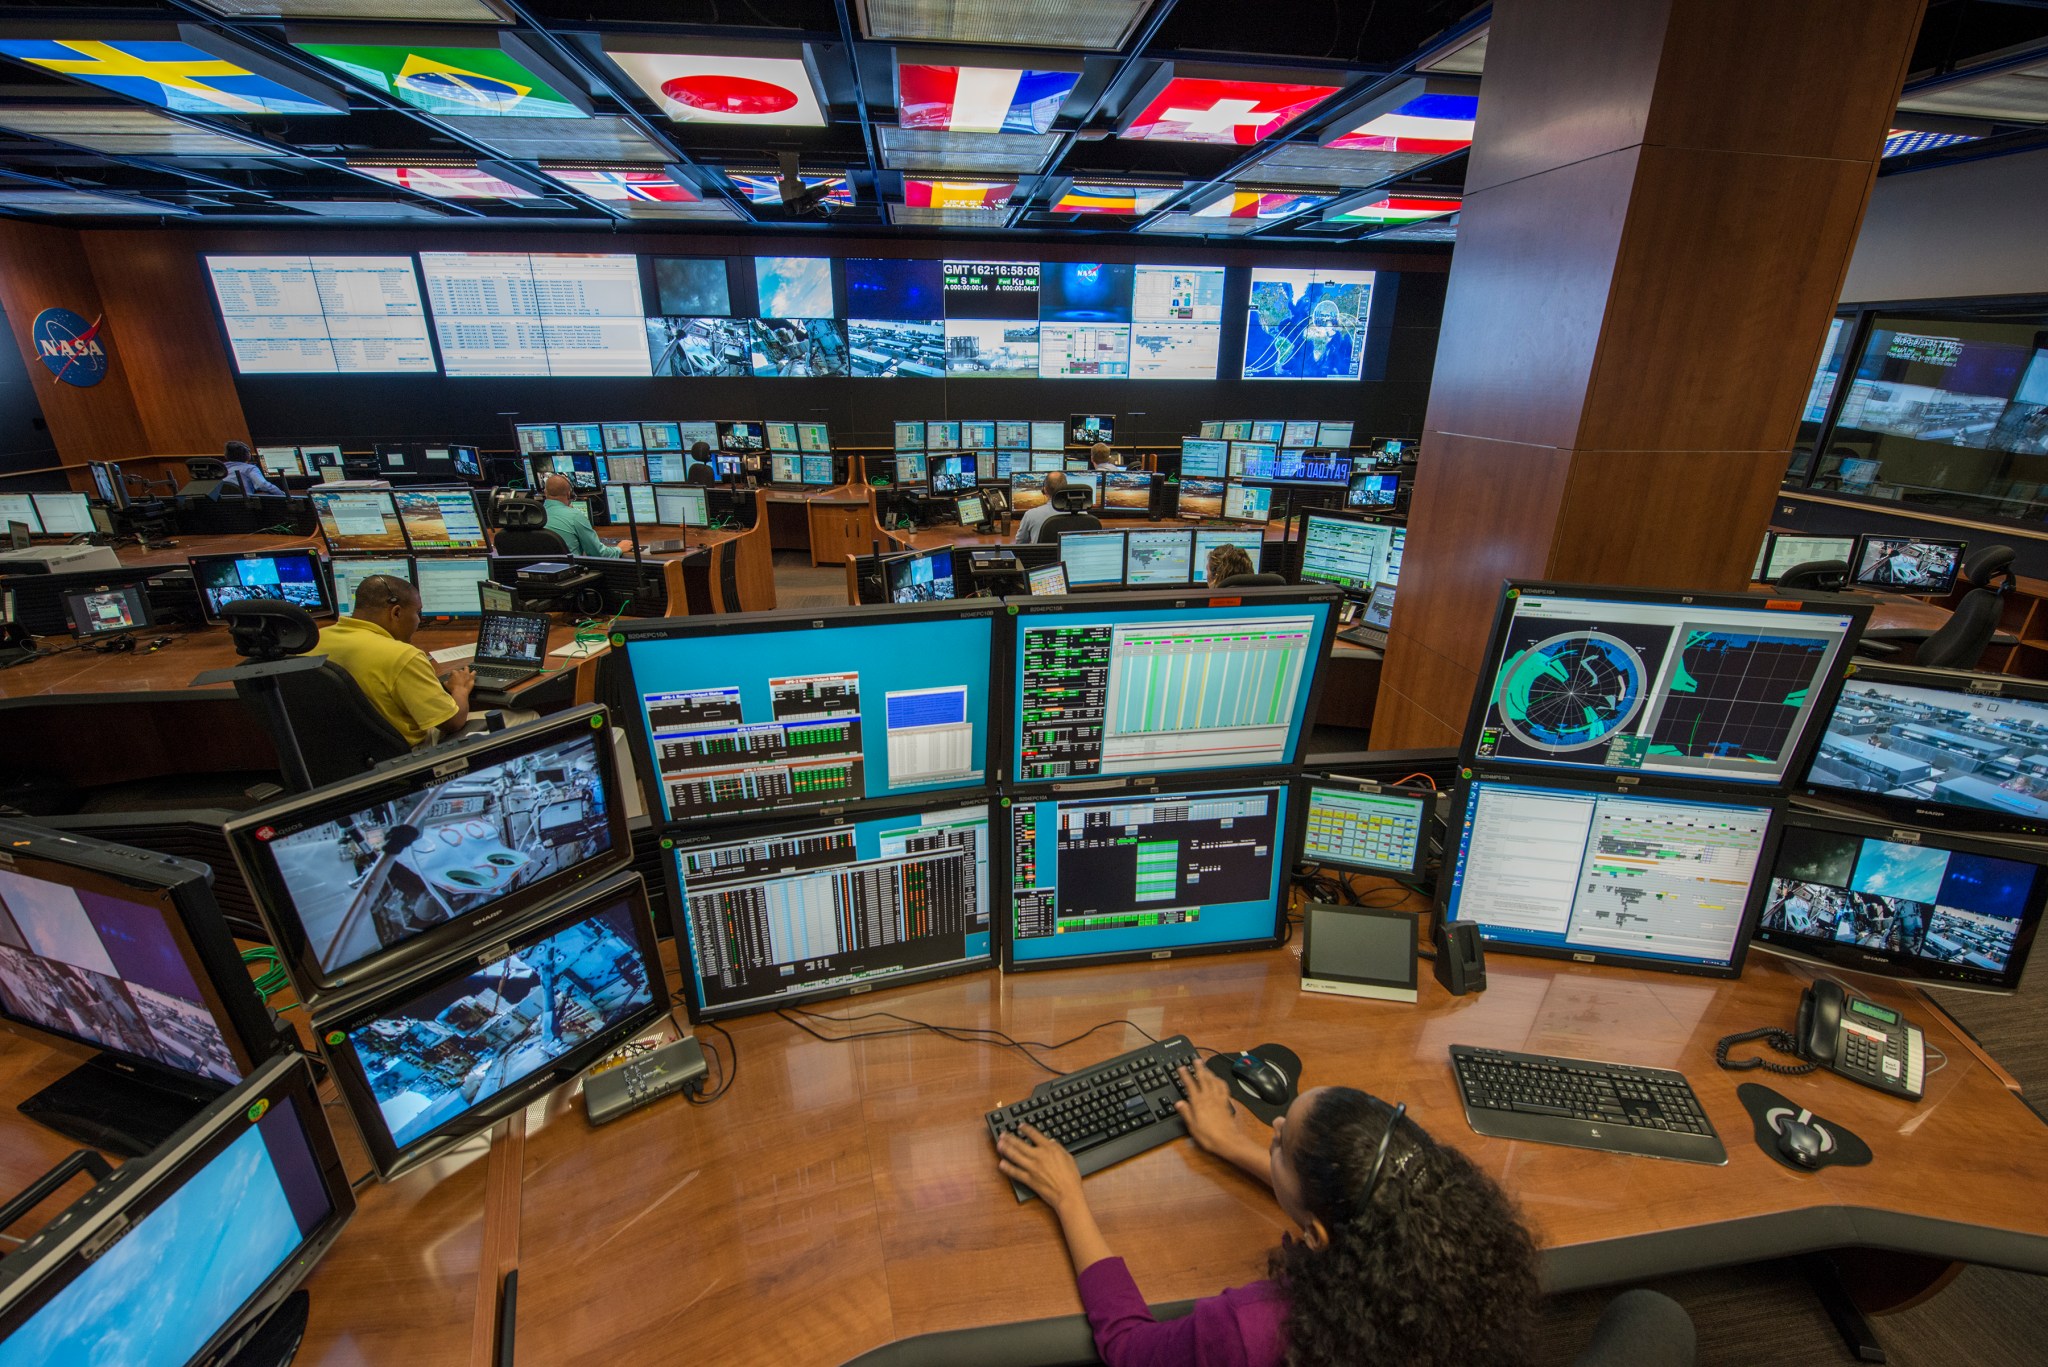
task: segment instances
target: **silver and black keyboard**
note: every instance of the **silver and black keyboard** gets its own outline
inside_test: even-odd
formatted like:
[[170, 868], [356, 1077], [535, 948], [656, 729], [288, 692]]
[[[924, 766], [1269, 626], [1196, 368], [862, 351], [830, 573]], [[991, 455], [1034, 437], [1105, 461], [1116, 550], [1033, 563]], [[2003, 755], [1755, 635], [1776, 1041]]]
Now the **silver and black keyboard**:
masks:
[[[987, 1113], [986, 1121], [992, 1140], [1029, 1124], [1069, 1149], [1084, 1177], [1183, 1136], [1188, 1132], [1173, 1104], [1185, 1097], [1175, 1070], [1199, 1066], [1195, 1048], [1186, 1036], [1175, 1036], [1039, 1085], [1028, 1099]], [[1034, 1194], [1021, 1183], [1012, 1182], [1019, 1203], [1032, 1199]]]
[[1726, 1152], [1685, 1077], [1676, 1071], [1456, 1045], [1450, 1046], [1451, 1059], [1471, 1128], [1481, 1135], [1718, 1165], [1727, 1162]]

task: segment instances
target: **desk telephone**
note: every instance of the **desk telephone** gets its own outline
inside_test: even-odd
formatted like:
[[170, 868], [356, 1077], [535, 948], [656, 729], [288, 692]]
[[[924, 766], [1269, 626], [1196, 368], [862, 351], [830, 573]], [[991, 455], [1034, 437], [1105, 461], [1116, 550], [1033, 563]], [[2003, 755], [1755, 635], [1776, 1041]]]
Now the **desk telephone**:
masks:
[[[1834, 981], [1820, 980], [1803, 993], [1793, 1033], [1767, 1028], [1729, 1036], [1717, 1044], [1716, 1062], [1730, 1070], [1760, 1069], [1783, 1075], [1802, 1075], [1824, 1066], [1852, 1080], [1890, 1094], [1917, 1101], [1922, 1095], [1925, 1076], [1924, 1034], [1895, 1011], [1850, 994]], [[1734, 1045], [1756, 1040], [1808, 1061], [1801, 1064], [1780, 1064], [1758, 1057], [1732, 1060], [1728, 1055]]]

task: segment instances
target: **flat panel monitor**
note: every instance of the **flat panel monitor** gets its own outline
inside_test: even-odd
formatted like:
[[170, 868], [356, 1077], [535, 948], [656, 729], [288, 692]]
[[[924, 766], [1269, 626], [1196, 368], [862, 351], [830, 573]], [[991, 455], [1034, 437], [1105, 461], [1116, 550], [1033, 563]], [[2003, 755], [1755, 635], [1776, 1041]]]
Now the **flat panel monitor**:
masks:
[[408, 556], [384, 556], [333, 560], [328, 563], [336, 611], [341, 616], [352, 615], [357, 589], [364, 580], [373, 576], [389, 576], [416, 585], [412, 558]]
[[898, 452], [923, 452], [926, 448], [926, 426], [924, 422], [897, 420], [894, 425], [894, 449]]
[[1777, 814], [1770, 794], [1695, 793], [1665, 785], [1618, 789], [1608, 782], [1490, 775], [1481, 771], [1458, 791], [1439, 895], [1446, 922], [1476, 924], [1489, 949], [1723, 977], [1738, 976], [1764, 888]]
[[676, 451], [682, 449], [681, 431], [678, 424], [670, 421], [650, 421], [641, 423], [641, 448], [648, 451]]
[[1044, 421], [1035, 420], [1030, 423], [1030, 442], [1032, 450], [1063, 452], [1065, 445], [1065, 425], [1057, 420]]
[[561, 428], [555, 424], [515, 424], [514, 429], [517, 448], [521, 454], [541, 454], [552, 453], [563, 449]]
[[1280, 443], [1285, 427], [1284, 422], [1279, 420], [1255, 420], [1250, 423], [1250, 440], [1256, 443], [1272, 444], [1276, 446]]
[[829, 487], [835, 483], [834, 457], [830, 453], [818, 454], [806, 453], [800, 456], [799, 478], [801, 483], [808, 486]]
[[770, 479], [772, 483], [793, 485], [801, 483], [802, 466], [800, 456], [777, 451], [770, 455]]
[[1289, 482], [1347, 486], [1354, 470], [1349, 454], [1311, 449], [1282, 448], [1274, 466], [1276, 479]]
[[606, 452], [627, 451], [637, 451], [642, 449], [641, 423], [636, 422], [604, 422], [600, 426], [603, 448]]
[[1325, 448], [1341, 449], [1350, 447], [1353, 443], [1354, 422], [1350, 421], [1336, 421], [1326, 420], [1319, 423], [1317, 435], [1313, 444]]
[[81, 640], [98, 640], [145, 629], [152, 625], [146, 585], [139, 583], [100, 586], [63, 593], [64, 606], [73, 634]]
[[1346, 507], [1357, 509], [1392, 508], [1398, 504], [1399, 474], [1358, 471], [1351, 476], [1346, 495]]
[[1271, 487], [1231, 482], [1227, 486], [1222, 515], [1226, 520], [1264, 524], [1270, 520], [1272, 493]]
[[1385, 580], [1389, 585], [1398, 584], [1400, 566], [1404, 557], [1407, 534], [1406, 528], [1395, 528], [1385, 571]]
[[1115, 416], [1111, 414], [1071, 414], [1067, 421], [1067, 446], [1088, 447], [1098, 443], [1114, 444]]
[[1325, 656], [1337, 598], [1327, 589], [1260, 587], [1233, 590], [1222, 602], [1154, 594], [1015, 602], [1012, 691], [1016, 702], [1010, 766], [1018, 781], [1033, 783], [1204, 770], [1279, 768], [1298, 764], [1309, 728], [1320, 665]]
[[1059, 562], [1066, 567], [1068, 581], [1071, 587], [1101, 587], [1122, 585], [1124, 573], [1125, 535], [1123, 531], [1066, 531], [1058, 536]]
[[1656, 590], [1510, 582], [1503, 595], [1460, 753], [1489, 764], [1780, 786], [1800, 775], [1816, 744], [1853, 641], [1868, 618], [1869, 606], [1837, 597], [1826, 602], [1680, 593]]
[[1264, 533], [1259, 530], [1224, 528], [1196, 528], [1191, 566], [1191, 583], [1202, 584], [1207, 582], [1207, 567], [1210, 553], [1221, 545], [1233, 545], [1245, 550], [1256, 571], [1263, 551]]
[[418, 448], [408, 443], [375, 443], [375, 454], [377, 466], [387, 473], [409, 473], [419, 468]]
[[989, 909], [993, 874], [989, 806], [985, 801], [967, 805], [940, 804], [880, 815], [681, 834], [675, 840], [670, 864], [679, 951], [685, 951], [686, 1000], [694, 1021], [744, 1014], [987, 967], [991, 961]]
[[1419, 878], [1427, 861], [1429, 820], [1433, 801], [1432, 796], [1332, 771], [1306, 775], [1301, 794], [1303, 811], [1300, 858], [1326, 868], [1406, 879]]
[[[1016, 458], [1018, 453], [1006, 450], [994, 452], [995, 463], [994, 468], [994, 479], [1006, 481], [1015, 472]], [[1027, 457], [1026, 463], [1028, 467], [1028, 453], [1025, 453]]]
[[602, 434], [602, 424], [594, 422], [584, 423], [564, 423], [560, 425], [563, 450], [571, 452], [596, 452], [603, 449]]
[[1390, 630], [1393, 609], [1396, 596], [1396, 584], [1383, 582], [1374, 586], [1362, 613], [1362, 621], [1365, 626], [1384, 632]]
[[486, 549], [488, 544], [482, 519], [478, 511], [474, 494], [466, 489], [415, 489], [394, 491], [393, 497], [407, 538], [415, 551], [458, 551]]
[[470, 557], [419, 557], [416, 562], [416, 582], [421, 602], [420, 612], [424, 618], [439, 619], [474, 617], [479, 613], [478, 586], [490, 579], [490, 566], [487, 556]]
[[[121, 477], [116, 473], [118, 467], [102, 461], [87, 461], [87, 468], [94, 484], [94, 491], [99, 499], [113, 508], [120, 509], [126, 507], [125, 490]], [[295, 459], [297, 455], [297, 449], [293, 448]]]
[[1226, 483], [1223, 479], [1193, 478], [1184, 476], [1180, 481], [1177, 504], [1179, 517], [1194, 520], [1221, 518], [1224, 514]]
[[708, 498], [704, 486], [662, 484], [654, 486], [658, 525], [703, 528], [709, 526]]
[[766, 449], [766, 432], [764, 423], [756, 421], [719, 421], [716, 425], [718, 436], [718, 449], [732, 453], [758, 452]]
[[926, 444], [929, 451], [953, 451], [961, 449], [960, 423], [952, 420], [929, 420], [926, 425]]
[[1188, 438], [1181, 441], [1182, 452], [1180, 473], [1183, 477], [1194, 476], [1219, 479], [1226, 477], [1228, 465], [1229, 443], [1219, 440]]
[[608, 483], [604, 486], [605, 502], [604, 524], [612, 526], [632, 524], [654, 525], [660, 522], [658, 503], [653, 485], [638, 483]]
[[1297, 448], [1310, 448], [1318, 445], [1319, 423], [1315, 420], [1287, 420], [1283, 424], [1279, 441], [1284, 447]]
[[315, 488], [308, 494], [330, 552], [341, 554], [388, 552], [403, 552], [409, 547], [391, 490]]
[[771, 420], [765, 424], [767, 449], [772, 452], [783, 452], [794, 453], [800, 450], [797, 432], [797, 424], [792, 421]]
[[1008, 912], [1002, 946], [1005, 969], [1013, 971], [1264, 947], [1278, 941], [1287, 879], [1292, 797], [1286, 782], [1227, 785], [1213, 780], [1200, 787], [1102, 796], [1059, 796], [1014, 801], [1009, 810]]
[[1229, 443], [1228, 475], [1236, 479], [1270, 480], [1276, 478], [1279, 450], [1276, 444], [1250, 441], [1234, 441]]
[[211, 624], [218, 624], [222, 608], [233, 602], [267, 599], [280, 600], [298, 606], [317, 618], [333, 612], [316, 552], [304, 549], [190, 557], [189, 563], [205, 619]]
[[1009, 482], [1009, 497], [1013, 511], [1021, 514], [1031, 508], [1043, 505], [1048, 501], [1044, 489], [1046, 474], [1035, 473], [1012, 473]]
[[1228, 420], [1219, 424], [1218, 437], [1227, 441], [1247, 441], [1252, 439], [1253, 424], [1252, 420]]
[[1948, 594], [1954, 587], [1967, 545], [1961, 541], [1885, 536], [1866, 533], [1858, 538], [1850, 564], [1852, 568], [1851, 584], [1858, 588], [1885, 590], [1906, 594], [1940, 596]]
[[668, 820], [690, 822], [796, 810], [903, 801], [946, 790], [987, 789], [997, 607], [991, 599], [944, 603], [765, 613], [623, 625], [627, 686], [640, 707], [635, 745], [660, 813]]
[[692, 450], [697, 442], [703, 442], [706, 446], [715, 450], [719, 444], [718, 424], [713, 421], [685, 421], [677, 423], [680, 446], [685, 451]]
[[1123, 582], [1131, 588], [1152, 588], [1187, 584], [1191, 582], [1194, 530], [1189, 528], [1132, 530], [1126, 534]]
[[377, 1171], [388, 1180], [414, 1167], [587, 1067], [667, 1013], [670, 999], [640, 877], [627, 873], [598, 884], [538, 919], [507, 927], [502, 937], [476, 942], [480, 951], [445, 960], [400, 979], [385, 978], [373, 997], [325, 1016], [318, 1022], [336, 1082], [355, 1117]]
[[1792, 812], [1787, 816], [1755, 938], [1759, 946], [1844, 968], [1937, 984], [2005, 992], [2018, 987], [2048, 896], [2048, 853], [2034, 842], [1993, 842], [1923, 827], [1901, 831], [1889, 824]]
[[959, 525], [963, 527], [973, 527], [989, 519], [989, 512], [984, 499], [978, 492], [961, 496], [955, 500], [956, 516]]
[[622, 483], [643, 484], [649, 479], [649, 457], [643, 454], [615, 453], [605, 458], [605, 477], [609, 480]]
[[1223, 437], [1223, 430], [1224, 424], [1219, 420], [1202, 420], [1198, 425], [1198, 437], [1208, 439], [1219, 439]]
[[630, 857], [623, 803], [602, 708], [588, 707], [445, 747], [247, 813], [226, 824], [227, 839], [302, 1000], [320, 1011], [323, 1000], [410, 969], [457, 946], [500, 933], [545, 902], [623, 867]]
[[980, 451], [993, 450], [997, 448], [996, 425], [992, 420], [962, 420], [960, 426], [959, 443], [962, 449]]
[[922, 452], [896, 455], [894, 462], [895, 483], [900, 487], [921, 487], [927, 482], [928, 474], [927, 455]]
[[972, 490], [977, 482], [977, 470], [972, 456], [957, 454], [941, 455], [935, 452], [928, 456], [928, 478], [931, 492], [935, 494], [952, 494]]
[[1102, 504], [1104, 508], [1143, 512], [1149, 510], [1151, 503], [1152, 474], [1142, 471], [1106, 471], [1101, 474]]
[[995, 423], [997, 449], [1022, 451], [1032, 449], [1032, 424], [1025, 420], [999, 420]]
[[1034, 451], [1029, 454], [1029, 467], [1032, 472], [1043, 474], [1066, 469], [1067, 463], [1061, 451]]
[[1348, 597], [1364, 598], [1385, 576], [1386, 561], [1391, 547], [1393, 529], [1383, 524], [1330, 514], [1308, 513], [1303, 521], [1301, 573], [1302, 580], [1332, 583], [1346, 591]]
[[1027, 584], [1031, 596], [1063, 596], [1069, 591], [1065, 564], [1057, 563], [1036, 567], [1027, 571]]
[[307, 473], [298, 448], [294, 446], [259, 446], [255, 452], [260, 468], [270, 475], [303, 475]]
[[1826, 561], [1851, 562], [1855, 547], [1855, 537], [1817, 537], [1780, 533], [1767, 533], [1759, 551], [1759, 557], [1752, 575], [1752, 580], [1772, 583], [1798, 565]]
[[31, 825], [0, 821], [0, 840], [8, 855], [0, 877], [0, 1027], [88, 1061], [21, 1105], [24, 1113], [68, 1137], [128, 1155], [146, 1152], [282, 1045], [243, 965], [211, 889], [211, 873], [202, 865], [81, 836], [61, 836]]
[[72, 492], [68, 493], [38, 493], [31, 496], [42, 534], [52, 536], [70, 536], [91, 535], [95, 530], [88, 497], [85, 493]]
[[[9, 1255], [0, 1277], [0, 1360], [10, 1364], [175, 1364], [219, 1362], [239, 1345], [269, 1334], [272, 1346], [291, 1329], [293, 1310], [285, 1304], [352, 1217], [356, 1203], [308, 1065], [297, 1056], [280, 1056], [206, 1108], [159, 1151], [120, 1168]], [[262, 1362], [261, 1347], [227, 1361]]]
[[884, 562], [888, 602], [901, 604], [945, 601], [955, 598], [954, 555], [949, 547], [891, 557]]
[[482, 467], [479, 452], [474, 446], [456, 445], [449, 448], [449, 453], [456, 473], [463, 478], [478, 480], [482, 478]]

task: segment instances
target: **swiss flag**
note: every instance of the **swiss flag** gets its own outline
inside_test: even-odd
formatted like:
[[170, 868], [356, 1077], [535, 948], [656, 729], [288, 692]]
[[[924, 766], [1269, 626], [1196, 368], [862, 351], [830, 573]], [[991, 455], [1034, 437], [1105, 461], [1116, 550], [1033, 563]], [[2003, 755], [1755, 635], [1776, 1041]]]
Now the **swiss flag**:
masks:
[[1249, 146], [1275, 133], [1338, 91], [1341, 87], [1222, 79], [1174, 77], [1121, 134], [1128, 138]]

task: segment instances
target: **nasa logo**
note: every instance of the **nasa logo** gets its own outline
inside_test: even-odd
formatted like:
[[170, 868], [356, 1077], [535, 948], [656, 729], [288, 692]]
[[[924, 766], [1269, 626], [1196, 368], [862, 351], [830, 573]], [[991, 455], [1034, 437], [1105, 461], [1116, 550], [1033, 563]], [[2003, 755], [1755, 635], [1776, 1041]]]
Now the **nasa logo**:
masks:
[[101, 320], [87, 321], [77, 313], [61, 308], [48, 308], [38, 314], [32, 322], [32, 336], [37, 353], [57, 381], [79, 387], [93, 387], [106, 377], [109, 361], [105, 346], [100, 338]]

